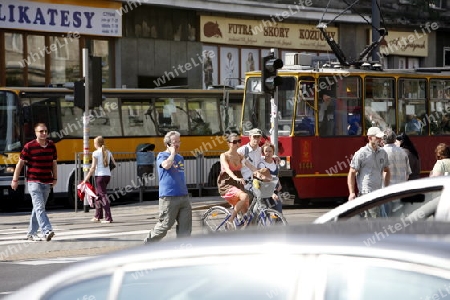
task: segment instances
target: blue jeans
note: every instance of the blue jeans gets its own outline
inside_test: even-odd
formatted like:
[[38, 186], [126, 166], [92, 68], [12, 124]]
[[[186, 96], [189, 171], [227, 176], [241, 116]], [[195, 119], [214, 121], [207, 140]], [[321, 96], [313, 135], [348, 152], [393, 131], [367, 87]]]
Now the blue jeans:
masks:
[[28, 230], [28, 234], [32, 235], [37, 233], [38, 229], [40, 228], [43, 235], [53, 230], [45, 210], [46, 203], [50, 192], [51, 185], [37, 182], [28, 182], [28, 190], [31, 196], [33, 207], [32, 211]]

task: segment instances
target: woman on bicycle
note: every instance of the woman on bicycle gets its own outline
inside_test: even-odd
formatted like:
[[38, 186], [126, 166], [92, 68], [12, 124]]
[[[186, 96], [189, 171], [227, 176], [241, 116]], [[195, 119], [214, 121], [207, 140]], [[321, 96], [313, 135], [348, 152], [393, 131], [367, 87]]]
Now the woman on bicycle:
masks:
[[[263, 157], [261, 161], [258, 165], [258, 168], [267, 168], [272, 176], [278, 177], [278, 171], [279, 167], [273, 156], [274, 156], [275, 149], [274, 145], [270, 143], [267, 143], [262, 146], [262, 151]], [[266, 198], [269, 208], [275, 208], [278, 212], [282, 213], [282, 203], [279, 198], [278, 193], [281, 189], [281, 185], [278, 181], [278, 184], [271, 198]]]
[[257, 169], [240, 154], [237, 151], [241, 144], [241, 138], [235, 133], [233, 133], [228, 136], [227, 140], [229, 144], [229, 150], [220, 155], [221, 170], [217, 182], [220, 195], [231, 205], [235, 207], [229, 221], [232, 222], [239, 212], [243, 214], [247, 212], [249, 205], [249, 196], [245, 190], [244, 185], [245, 185], [245, 181], [242, 176], [241, 169], [244, 164], [253, 171], [257, 171]]

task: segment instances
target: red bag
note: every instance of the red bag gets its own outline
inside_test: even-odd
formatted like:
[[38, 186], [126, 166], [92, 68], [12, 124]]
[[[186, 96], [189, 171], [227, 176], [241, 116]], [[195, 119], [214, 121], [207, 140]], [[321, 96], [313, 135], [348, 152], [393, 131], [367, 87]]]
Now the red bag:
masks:
[[[80, 201], [84, 201], [85, 196], [85, 192], [84, 188], [83, 190], [78, 188], [77, 190], [77, 194], [79, 198]], [[87, 188], [91, 190], [94, 194], [96, 194], [96, 190], [95, 189], [89, 182], [85, 182], [85, 188]]]

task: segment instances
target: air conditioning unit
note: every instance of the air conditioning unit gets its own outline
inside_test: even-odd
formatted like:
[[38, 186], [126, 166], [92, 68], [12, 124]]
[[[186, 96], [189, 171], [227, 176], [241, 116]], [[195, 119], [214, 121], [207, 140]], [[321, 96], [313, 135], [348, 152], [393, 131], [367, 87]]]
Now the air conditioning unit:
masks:
[[312, 57], [310, 54], [302, 53], [286, 53], [285, 56], [284, 66], [294, 65], [311, 66], [312, 61]]

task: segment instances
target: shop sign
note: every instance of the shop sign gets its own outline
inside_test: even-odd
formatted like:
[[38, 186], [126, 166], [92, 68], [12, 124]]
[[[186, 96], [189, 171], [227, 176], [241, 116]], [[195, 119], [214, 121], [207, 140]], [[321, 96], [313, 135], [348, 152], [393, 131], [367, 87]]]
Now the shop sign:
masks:
[[52, 1], [32, 1], [10, 0], [2, 0], [0, 4], [0, 28], [17, 29], [47, 32], [76, 32], [80, 34], [108, 36], [122, 36], [122, 18], [119, 13], [122, 6], [121, 2], [91, 1], [66, 1], [62, 0]]
[[[255, 20], [237, 19], [209, 16], [201, 16], [201, 34], [200, 41], [205, 42], [219, 44], [240, 45], [260, 47], [296, 49], [324, 50], [329, 50], [329, 46], [322, 34], [314, 25], [294, 24], [283, 22], [276, 22], [273, 20]], [[338, 42], [338, 29], [334, 27], [329, 27], [327, 32], [331, 38]]]

